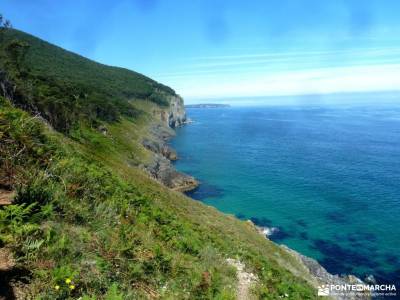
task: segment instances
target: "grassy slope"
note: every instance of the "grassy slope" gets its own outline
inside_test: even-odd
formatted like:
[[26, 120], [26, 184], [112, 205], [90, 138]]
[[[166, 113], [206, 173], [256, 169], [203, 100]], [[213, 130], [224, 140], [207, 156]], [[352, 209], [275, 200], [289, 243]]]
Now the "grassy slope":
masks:
[[[120, 116], [117, 122], [106, 123], [110, 133], [106, 137], [89, 126], [79, 126], [66, 135], [52, 130], [41, 122], [2, 99], [0, 103], [0, 172], [3, 177], [9, 177], [12, 187], [18, 190], [16, 204], [0, 210], [0, 240], [3, 245], [12, 249], [19, 265], [32, 271], [29, 283], [24, 289], [29, 294], [45, 299], [60, 299], [86, 297], [113, 299], [133, 299], [159, 296], [166, 299], [232, 299], [236, 280], [234, 270], [225, 263], [227, 257], [239, 258], [261, 279], [255, 289], [256, 294], [267, 299], [275, 299], [286, 293], [293, 299], [305, 299], [314, 298], [315, 292], [305, 281], [286, 270], [291, 269], [304, 277], [302, 266], [278, 247], [258, 234], [250, 224], [220, 213], [214, 209], [167, 189], [148, 177], [139, 169], [133, 166], [147, 158], [148, 154], [140, 145], [139, 140], [146, 132], [146, 126], [154, 121], [146, 112], [151, 103], [141, 106], [139, 102], [133, 106], [139, 113], [132, 117]], [[82, 68], [101, 68], [101, 66], [65, 52], [71, 60], [54, 60], [57, 69], [59, 64], [76, 64]], [[65, 282], [65, 278], [71, 278], [75, 287], [72, 291]], [[15, 31], [15, 37], [20, 37], [20, 32]], [[38, 41], [23, 40], [33, 44]], [[56, 56], [62, 50], [56, 48]], [[35, 72], [32, 65], [29, 72]], [[75, 84], [74, 77], [69, 81]]]
[[59, 80], [65, 82], [72, 82], [79, 85], [98, 90], [109, 95], [117, 95], [121, 97], [135, 97], [144, 98], [152, 94], [155, 88], [160, 89], [173, 94], [175, 93], [172, 89], [161, 84], [141, 74], [126, 69], [104, 65], [93, 61], [48, 43], [35, 37], [20, 31], [10, 29], [5, 31], [4, 43], [16, 39], [28, 43], [29, 51], [24, 59], [32, 74], [40, 76], [47, 75], [55, 80]]
[[28, 109], [33, 112], [38, 112], [58, 130], [64, 132], [68, 132], [78, 127], [83, 122], [91, 126], [98, 126], [101, 121], [116, 121], [122, 116], [136, 117], [139, 112], [132, 107], [127, 100], [142, 99], [161, 105], [167, 106], [168, 104], [162, 96], [166, 95], [175, 95], [175, 91], [141, 74], [121, 68], [106, 66], [60, 48], [20, 31], [11, 29], [0, 29], [0, 70], [6, 71], [8, 77], [16, 84], [18, 88], [14, 96], [14, 102], [24, 109]]

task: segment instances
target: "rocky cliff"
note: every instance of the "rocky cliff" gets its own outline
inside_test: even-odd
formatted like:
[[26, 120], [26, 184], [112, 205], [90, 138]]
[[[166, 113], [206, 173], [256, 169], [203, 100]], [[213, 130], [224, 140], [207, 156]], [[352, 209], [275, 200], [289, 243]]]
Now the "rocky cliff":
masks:
[[194, 189], [199, 185], [195, 178], [186, 174], [176, 171], [171, 162], [178, 159], [176, 152], [167, 144], [168, 140], [175, 135], [173, 129], [186, 123], [186, 114], [183, 100], [180, 96], [164, 95], [169, 102], [169, 106], [165, 108], [155, 107], [152, 112], [154, 117], [162, 123], [160, 124], [151, 124], [147, 137], [143, 139], [142, 144], [146, 149], [152, 152], [152, 161], [144, 166], [145, 169], [151, 176], [171, 189], [184, 192]]
[[179, 127], [185, 123], [187, 119], [183, 99], [178, 95], [174, 95], [162, 93], [162, 97], [169, 103], [169, 106], [165, 108], [158, 107], [153, 109], [153, 116], [158, 119], [164, 124], [168, 127], [173, 128]]

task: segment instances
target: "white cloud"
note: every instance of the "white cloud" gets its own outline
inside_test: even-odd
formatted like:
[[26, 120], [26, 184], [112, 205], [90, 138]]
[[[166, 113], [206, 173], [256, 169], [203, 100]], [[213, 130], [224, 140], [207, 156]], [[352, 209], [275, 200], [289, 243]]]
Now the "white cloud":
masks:
[[321, 93], [385, 91], [400, 90], [400, 48], [390, 47], [386, 48], [361, 48], [324, 51], [273, 52], [201, 57], [186, 60], [186, 64], [170, 73], [157, 76], [159, 80], [174, 87], [180, 94], [187, 98], [236, 97], [259, 96], [295, 95]]
[[324, 68], [312, 70], [306, 70], [282, 72], [260, 76], [227, 76], [218, 80], [203, 82], [199, 82], [195, 79], [189, 79], [182, 83], [178, 91], [185, 97], [192, 98], [219, 97], [256, 96], [295, 95], [321, 93], [322, 94], [340, 92], [356, 92], [400, 90], [400, 64], [390, 64], [388, 65], [358, 66], [348, 67]]

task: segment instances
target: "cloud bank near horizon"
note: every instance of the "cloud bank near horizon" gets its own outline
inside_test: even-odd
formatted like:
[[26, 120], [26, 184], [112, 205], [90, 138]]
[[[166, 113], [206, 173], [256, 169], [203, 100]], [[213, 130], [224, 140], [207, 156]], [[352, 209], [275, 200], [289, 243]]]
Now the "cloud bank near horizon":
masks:
[[180, 71], [160, 75], [159, 79], [170, 83], [184, 96], [189, 99], [254, 96], [275, 96], [356, 92], [387, 91], [400, 90], [400, 48], [370, 48], [336, 51], [322, 51], [250, 54], [201, 57], [188, 60], [186, 65]]

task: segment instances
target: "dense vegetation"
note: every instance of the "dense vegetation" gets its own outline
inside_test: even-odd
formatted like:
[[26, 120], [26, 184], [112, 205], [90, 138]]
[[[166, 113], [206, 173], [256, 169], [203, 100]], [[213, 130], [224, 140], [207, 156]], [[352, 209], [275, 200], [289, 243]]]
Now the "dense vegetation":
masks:
[[[11, 249], [19, 267], [27, 277], [22, 289], [26, 298], [45, 299], [144, 299], [152, 298], [173, 299], [235, 299], [236, 271], [226, 263], [226, 258], [239, 258], [259, 279], [254, 288], [254, 294], [263, 299], [277, 299], [285, 296], [294, 299], [315, 299], [315, 291], [303, 280], [287, 270], [297, 270], [298, 276], [302, 270], [291, 256], [256, 232], [252, 225], [222, 214], [214, 209], [167, 189], [147, 176], [130, 161], [141, 161], [146, 153], [140, 142], [150, 122], [155, 122], [145, 107], [165, 105], [158, 91], [169, 93], [174, 92], [145, 77], [129, 71], [100, 65], [58, 48], [18, 31], [7, 29], [1, 49], [1, 67], [7, 71], [2, 83], [8, 80], [17, 86], [11, 102], [0, 95], [0, 189], [17, 190], [14, 204], [0, 208], [0, 247]], [[105, 122], [108, 128], [107, 136], [86, 124]], [[103, 105], [115, 107], [115, 117], [102, 113]], [[17, 44], [18, 53], [14, 58], [7, 47]], [[53, 127], [48, 126], [35, 112], [36, 108]], [[150, 100], [127, 102], [132, 96]], [[78, 111], [73, 108], [74, 95], [78, 95], [77, 103]], [[73, 126], [79, 127], [79, 135], [71, 131]], [[127, 113], [130, 109], [137, 114]]]
[[96, 126], [99, 121], [117, 121], [121, 115], [135, 117], [138, 113], [128, 100], [141, 99], [147, 99], [161, 105], [169, 105], [162, 96], [166, 94], [176, 95], [173, 90], [138, 73], [120, 68], [105, 66], [50, 44], [20, 31], [8, 28], [2, 28], [0, 32], [0, 77], [5, 77], [17, 87], [13, 98], [18, 106], [29, 110], [34, 113], [39, 113], [59, 131], [68, 132], [81, 121]]

